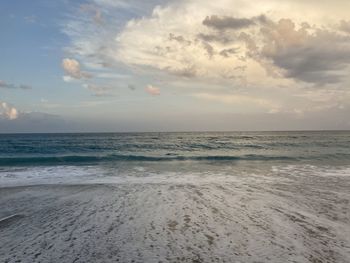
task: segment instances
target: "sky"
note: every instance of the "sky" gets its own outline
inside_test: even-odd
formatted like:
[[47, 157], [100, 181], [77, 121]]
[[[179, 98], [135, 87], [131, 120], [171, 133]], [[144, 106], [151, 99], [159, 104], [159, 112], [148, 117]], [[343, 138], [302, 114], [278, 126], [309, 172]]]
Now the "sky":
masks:
[[262, 0], [258, 2], [245, 0], [58, 0], [54, 1], [40, 0], [1, 0], [0, 8], [0, 133], [23, 132], [103, 132], [198, 131], [273, 130], [350, 130], [350, 0]]

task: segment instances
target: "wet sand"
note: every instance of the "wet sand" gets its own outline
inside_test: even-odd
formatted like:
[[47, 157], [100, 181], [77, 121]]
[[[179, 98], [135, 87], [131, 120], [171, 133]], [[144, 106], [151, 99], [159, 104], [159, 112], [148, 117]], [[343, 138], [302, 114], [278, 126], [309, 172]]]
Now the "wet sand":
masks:
[[350, 262], [350, 176], [304, 177], [294, 175], [278, 178], [255, 176], [247, 177], [218, 178], [213, 180], [202, 179], [165, 181], [140, 179], [112, 184], [59, 184], [5, 187], [0, 188], [0, 262], [313, 262]]

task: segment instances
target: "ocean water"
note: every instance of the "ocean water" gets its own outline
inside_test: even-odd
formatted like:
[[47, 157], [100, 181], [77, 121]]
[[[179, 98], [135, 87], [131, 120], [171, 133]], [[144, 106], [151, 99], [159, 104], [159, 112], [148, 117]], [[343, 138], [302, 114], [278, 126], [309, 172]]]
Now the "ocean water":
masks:
[[350, 262], [350, 132], [232, 132], [228, 133], [147, 133], [83, 134], [36, 134], [0, 135], [0, 219], [5, 218], [7, 222], [0, 224], [0, 255], [0, 262], [249, 262]]
[[237, 175], [285, 173], [318, 174], [349, 174], [350, 158], [350, 132], [344, 131], [310, 131], [306, 132], [236, 132], [168, 133], [120, 133], [92, 134], [88, 133], [76, 134], [0, 134], [0, 184], [22, 184], [80, 182], [117, 182], [121, 180], [149, 180], [157, 178], [163, 180], [189, 180], [194, 177], [217, 179], [221, 177], [229, 178], [230, 175]]

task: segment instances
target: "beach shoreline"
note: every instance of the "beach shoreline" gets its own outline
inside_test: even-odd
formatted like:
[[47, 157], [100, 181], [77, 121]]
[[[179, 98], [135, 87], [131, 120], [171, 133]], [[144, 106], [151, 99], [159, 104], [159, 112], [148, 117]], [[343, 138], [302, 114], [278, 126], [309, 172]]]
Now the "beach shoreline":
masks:
[[233, 180], [204, 181], [206, 180], [158, 181], [113, 183], [68, 184], [52, 184], [4, 187], [0, 188], [0, 218], [11, 217], [0, 224], [0, 262], [201, 262], [350, 262], [350, 225], [349, 206], [350, 200], [348, 176], [338, 177], [328, 177], [291, 180], [285, 177], [281, 180], [262, 178], [252, 176]]

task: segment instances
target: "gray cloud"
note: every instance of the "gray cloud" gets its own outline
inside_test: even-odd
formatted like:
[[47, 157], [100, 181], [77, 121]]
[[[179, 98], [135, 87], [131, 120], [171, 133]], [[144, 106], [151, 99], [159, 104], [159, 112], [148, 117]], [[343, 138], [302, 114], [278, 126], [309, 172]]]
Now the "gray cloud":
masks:
[[348, 21], [342, 20], [340, 23], [339, 28], [340, 30], [345, 32], [350, 33], [350, 21]]
[[136, 89], [135, 85], [131, 84], [128, 84], [127, 88], [128, 86], [128, 90], [129, 89], [133, 91], [137, 90]]
[[231, 29], [239, 29], [249, 27], [256, 24], [252, 19], [244, 18], [236, 18], [228, 16], [223, 16], [211, 15], [213, 16], [208, 16], [202, 21], [203, 25], [216, 29], [220, 30]]
[[212, 58], [215, 53], [214, 49], [209, 43], [205, 42], [201, 43], [203, 44], [204, 49], [206, 52], [209, 58]]
[[197, 75], [197, 71], [194, 65], [192, 65], [185, 68], [177, 69], [171, 68], [169, 67], [165, 68], [168, 72], [172, 74], [180, 77], [191, 78], [196, 76]]
[[205, 41], [210, 42], [217, 42], [225, 44], [229, 43], [233, 41], [231, 36], [228, 36], [224, 34], [220, 33], [216, 34], [207, 34], [201, 33], [197, 35], [198, 38]]
[[111, 90], [112, 92], [112, 87], [105, 85], [98, 85], [91, 83], [87, 84], [83, 84], [83, 87], [87, 89], [92, 92], [93, 92], [93, 96], [101, 97], [106, 96], [110, 96], [112, 95]]
[[292, 78], [310, 83], [319, 84], [335, 83], [340, 82], [346, 74], [344, 71], [346, 67], [350, 65], [350, 37], [342, 36], [335, 32], [328, 31], [323, 29], [317, 29], [315, 33], [308, 33], [308, 24], [303, 24], [301, 28], [297, 29], [293, 21], [289, 19], [281, 19], [279, 22], [267, 27], [262, 28], [261, 32], [265, 38], [264, 43], [259, 55], [263, 59], [271, 60], [274, 65], [283, 70], [283, 75], [288, 78]]
[[225, 49], [221, 50], [219, 54], [224, 57], [229, 57], [230, 55], [235, 54], [238, 52], [239, 48], [228, 48], [230, 49]]
[[191, 41], [186, 40], [183, 36], [179, 35], [177, 36], [171, 33], [169, 35], [169, 40], [174, 40], [180, 43], [188, 45], [191, 45]]
[[271, 22], [265, 15], [256, 16], [251, 18], [237, 18], [229, 16], [225, 16], [211, 15], [213, 16], [208, 16], [203, 20], [202, 24], [208, 27], [213, 28], [219, 30], [231, 29], [235, 30], [245, 28], [259, 24], [267, 24]]
[[32, 89], [32, 87], [28, 85], [23, 84], [17, 85], [5, 82], [6, 81], [0, 80], [0, 88], [7, 89], [20, 89], [25, 90]]
[[[277, 22], [275, 22], [263, 15], [250, 18], [237, 18], [224, 16], [220, 17], [214, 15], [206, 18], [203, 22], [204, 25], [219, 30], [215, 33], [209, 34], [199, 33], [197, 37], [206, 41], [211, 42], [216, 41], [226, 45], [234, 43], [238, 40], [244, 42], [247, 50], [246, 56], [259, 62], [266, 70], [269, 75], [277, 77], [282, 75], [287, 78], [291, 78], [301, 81], [321, 85], [336, 83], [341, 82], [346, 75], [345, 68], [350, 65], [350, 37], [336, 31], [332, 31], [321, 28], [312, 28], [308, 23], [302, 23], [299, 27], [290, 19], [282, 19]], [[232, 31], [221, 31], [225, 29], [239, 29], [249, 27], [254, 25], [261, 29], [256, 33], [242, 32], [238, 35]], [[238, 53], [239, 49], [227, 47], [221, 50], [218, 54], [224, 57], [229, 57]], [[342, 20], [339, 25], [339, 29], [344, 32], [350, 32], [350, 22]], [[214, 50], [210, 49], [208, 45], [202, 45], [210, 58], [215, 54]], [[262, 42], [256, 39], [262, 38]]]
[[350, 50], [333, 49], [333, 47], [315, 47], [313, 50], [309, 47], [303, 47], [301, 48], [295, 48], [288, 50], [288, 52], [283, 51], [278, 53], [271, 57], [275, 65], [285, 70], [285, 76], [289, 78], [295, 78], [307, 82], [320, 84], [335, 83], [340, 82], [345, 73], [336, 72], [346, 66], [345, 65], [350, 63]]

